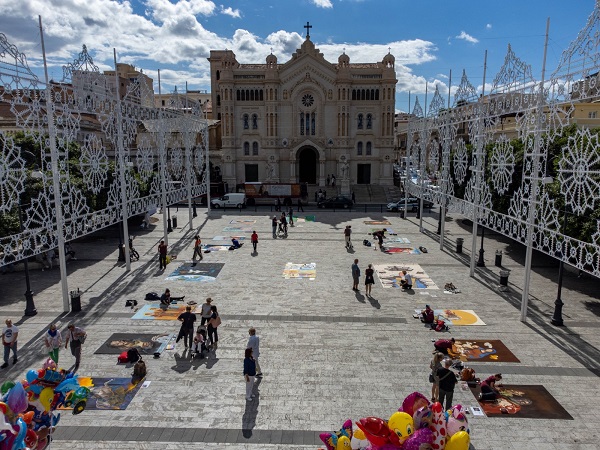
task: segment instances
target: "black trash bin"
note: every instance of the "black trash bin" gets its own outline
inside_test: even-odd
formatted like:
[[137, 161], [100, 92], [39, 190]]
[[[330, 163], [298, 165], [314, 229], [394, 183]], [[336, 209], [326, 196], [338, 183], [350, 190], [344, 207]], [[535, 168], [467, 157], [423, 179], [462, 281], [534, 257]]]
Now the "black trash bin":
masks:
[[464, 240], [463, 238], [457, 238], [456, 241], [456, 253], [462, 253], [463, 244]]
[[119, 250], [118, 261], [125, 261], [125, 248], [123, 243], [120, 243], [119, 246]]
[[173, 228], [177, 228], [177, 217], [178, 216], [174, 215], [172, 217], [172, 226]]
[[498, 250], [496, 250], [495, 255], [495, 266], [500, 267], [502, 266], [502, 251]]
[[509, 270], [501, 270], [500, 273], [500, 290], [504, 291], [508, 290], [508, 280], [510, 272]]
[[78, 287], [77, 291], [72, 291], [70, 292], [71, 302], [71, 312], [80, 312], [81, 310], [81, 293]]
[[400, 209], [402, 210], [399, 210], [400, 218], [404, 219], [405, 217], [405, 213], [404, 209]]

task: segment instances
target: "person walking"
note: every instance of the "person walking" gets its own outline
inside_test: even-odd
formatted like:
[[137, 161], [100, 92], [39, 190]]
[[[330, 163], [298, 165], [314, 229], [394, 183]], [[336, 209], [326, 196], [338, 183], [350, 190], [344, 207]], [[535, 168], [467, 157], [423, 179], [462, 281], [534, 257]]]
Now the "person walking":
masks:
[[218, 313], [216, 305], [211, 305], [211, 314], [210, 319], [208, 322], [208, 338], [213, 349], [217, 349], [218, 343], [218, 328], [221, 323], [221, 319]]
[[191, 312], [191, 306], [187, 305], [185, 309], [185, 312], [179, 315], [177, 320], [182, 323], [176, 342], [178, 342], [183, 336], [185, 348], [192, 348], [194, 330], [196, 319], [197, 319], [195, 314]]
[[251, 241], [253, 248], [254, 253], [258, 253], [257, 252], [258, 236], [255, 230], [254, 230], [251, 236]]
[[62, 336], [60, 332], [57, 328], [55, 324], [50, 324], [49, 328], [44, 337], [44, 341], [50, 357], [54, 362], [58, 364], [59, 360], [59, 351], [62, 344]]
[[256, 334], [256, 329], [253, 327], [249, 329], [249, 336], [250, 336], [248, 341], [247, 348], [252, 349], [252, 354], [255, 361], [256, 367], [256, 377], [262, 377], [262, 373], [259, 362], [260, 350], [259, 348], [260, 344], [260, 338]]
[[329, 186], [330, 184], [331, 179], [329, 175], [327, 175], [326, 181], [326, 185]]
[[9, 366], [8, 362], [11, 349], [13, 353], [13, 364], [16, 364], [18, 360], [17, 349], [17, 342], [19, 330], [17, 326], [13, 325], [12, 320], [7, 318], [5, 322], [6, 326], [2, 333], [2, 341], [4, 348], [4, 364], [0, 368], [4, 369]]
[[357, 291], [359, 290], [358, 287], [360, 276], [360, 269], [358, 266], [359, 259], [355, 259], [352, 268], [353, 286], [352, 290]]
[[86, 332], [82, 329], [74, 325], [74, 323], [69, 323], [67, 329], [65, 344], [65, 349], [70, 345], [71, 354], [75, 357], [75, 361], [74, 368], [71, 373], [75, 373], [79, 368], [81, 359], [82, 345], [84, 343], [87, 336]]
[[442, 362], [446, 356], [440, 352], [436, 352], [433, 357], [430, 363], [430, 371], [429, 380], [432, 384], [432, 394], [431, 401], [434, 402], [438, 401], [439, 397], [439, 378], [437, 374], [438, 370], [442, 368]]
[[344, 230], [345, 242], [345, 246], [347, 250], [353, 250], [353, 246], [351, 240], [351, 233], [352, 235], [351, 225], [347, 225]]
[[300, 211], [304, 212], [304, 211], [301, 199], [299, 198], [298, 197], [297, 204], [297, 211], [300, 212]]
[[368, 264], [368, 268], [365, 271], [365, 283], [366, 295], [369, 296], [371, 295], [371, 290], [372, 286], [374, 283], [374, 269], [372, 268], [372, 264]]
[[197, 258], [198, 256], [201, 261], [203, 258], [202, 253], [201, 240], [199, 236], [200, 235], [195, 235], [193, 258], [192, 257], [194, 265], [195, 265], [196, 261], [196, 256]]
[[278, 223], [277, 216], [273, 216], [272, 221], [272, 231], [273, 239], [276, 239], [277, 237], [277, 229]]
[[212, 298], [208, 297], [202, 305], [201, 310], [201, 326], [203, 326], [210, 320], [212, 313], [211, 308]]
[[439, 385], [439, 401], [443, 406], [445, 400], [445, 410], [449, 410], [451, 408], [452, 404], [454, 390], [457, 380], [455, 373], [450, 370], [452, 363], [452, 359], [445, 359], [443, 362], [443, 367], [437, 370], [438, 381]]
[[159, 270], [163, 270], [166, 269], [167, 261], [167, 250], [168, 252], [167, 244], [165, 244], [164, 240], [161, 240], [159, 246], [158, 244], [159, 264]]
[[254, 382], [256, 374], [256, 362], [252, 355], [253, 351], [252, 348], [247, 348], [245, 351], [245, 355], [243, 369], [243, 374], [245, 378], [246, 386], [246, 400], [251, 402], [254, 396], [253, 392]]
[[287, 236], [287, 221], [286, 217], [285, 212], [282, 212], [280, 219], [279, 230], [281, 232], [283, 232], [284, 236]]
[[356, 200], [355, 193], [353, 190], [351, 194], [351, 199], [353, 204], [356, 204]]
[[289, 223], [292, 228], [294, 226], [293, 217], [293, 210], [292, 206], [289, 206], [288, 215], [289, 219]]

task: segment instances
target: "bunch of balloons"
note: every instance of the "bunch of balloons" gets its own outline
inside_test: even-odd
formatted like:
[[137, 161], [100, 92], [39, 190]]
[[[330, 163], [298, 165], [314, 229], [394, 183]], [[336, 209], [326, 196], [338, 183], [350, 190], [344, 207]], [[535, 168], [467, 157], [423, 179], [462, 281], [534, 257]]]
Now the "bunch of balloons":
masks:
[[320, 434], [320, 438], [325, 444], [328, 450], [347, 450], [351, 449], [380, 450], [419, 450], [423, 448], [430, 448], [434, 450], [468, 450], [470, 445], [470, 431], [466, 413], [461, 405], [454, 405], [449, 411], [444, 411], [442, 405], [438, 402], [432, 404], [424, 395], [418, 392], [414, 392], [406, 397], [398, 411], [393, 413], [388, 421], [375, 417], [368, 417], [360, 419], [356, 424], [359, 429], [353, 432], [352, 420], [346, 420], [339, 431]]
[[60, 414], [54, 412], [58, 407], [73, 407], [73, 414], [78, 414], [84, 410], [90, 390], [84, 384], [92, 380], [88, 378], [80, 378], [74, 374], [58, 368], [52, 359], [48, 359], [40, 370], [29, 370], [26, 375], [26, 379], [16, 382], [6, 381], [0, 388], [2, 396], [0, 400], [0, 450], [20, 450], [24, 449], [39, 450], [45, 449], [51, 441], [51, 434], [60, 419]]

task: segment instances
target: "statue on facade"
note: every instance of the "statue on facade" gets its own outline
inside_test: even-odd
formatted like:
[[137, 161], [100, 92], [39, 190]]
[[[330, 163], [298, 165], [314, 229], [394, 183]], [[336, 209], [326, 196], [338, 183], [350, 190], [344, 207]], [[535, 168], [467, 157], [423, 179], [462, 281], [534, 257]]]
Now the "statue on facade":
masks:
[[344, 161], [341, 165], [341, 176], [342, 180], [348, 180], [349, 178], [349, 163], [346, 161]]

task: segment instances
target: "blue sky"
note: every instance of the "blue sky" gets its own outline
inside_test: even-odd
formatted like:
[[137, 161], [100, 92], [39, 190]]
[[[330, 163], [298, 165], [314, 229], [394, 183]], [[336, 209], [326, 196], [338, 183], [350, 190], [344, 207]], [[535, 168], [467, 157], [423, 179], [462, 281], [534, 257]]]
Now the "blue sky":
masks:
[[448, 75], [452, 71], [452, 85], [457, 86], [464, 68], [473, 85], [481, 89], [483, 81], [484, 52], [488, 51], [487, 90], [503, 63], [509, 42], [517, 56], [532, 66], [534, 77], [540, 79], [546, 21], [550, 17], [547, 72], [552, 73], [562, 53], [585, 25], [594, 8], [595, 0], [555, 1], [526, 0], [497, 2], [465, 0], [459, 1], [353, 0], [225, 0], [218, 2], [205, 0], [0, 0], [0, 31], [28, 57], [32, 70], [41, 75], [41, 49], [36, 16], [42, 15], [51, 77], [61, 79], [63, 65], [73, 61], [85, 43], [101, 70], [112, 69], [112, 49], [116, 48], [119, 61], [133, 64], [155, 79], [157, 69], [161, 69], [162, 92], [170, 92], [176, 85], [180, 91], [188, 81], [190, 89], [210, 89], [208, 58], [210, 50], [231, 48], [241, 63], [262, 63], [272, 48], [280, 63], [287, 61], [304, 39], [306, 21], [312, 23], [311, 39], [330, 61], [335, 62], [344, 50], [354, 62], [379, 62], [390, 48], [395, 57], [398, 78], [396, 110], [408, 111], [411, 92], [411, 110], [417, 94], [423, 106], [426, 82], [431, 94], [436, 84], [445, 99], [448, 91]]

